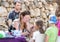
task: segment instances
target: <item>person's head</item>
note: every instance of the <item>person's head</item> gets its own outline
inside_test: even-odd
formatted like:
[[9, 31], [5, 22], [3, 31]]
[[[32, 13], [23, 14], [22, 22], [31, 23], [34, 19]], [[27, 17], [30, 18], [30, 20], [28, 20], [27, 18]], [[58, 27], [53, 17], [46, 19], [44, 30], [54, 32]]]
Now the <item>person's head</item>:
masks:
[[15, 9], [19, 11], [20, 9], [21, 11], [21, 7], [22, 3], [20, 1], [16, 1], [15, 3], [14, 1]]
[[55, 25], [57, 21], [57, 19], [55, 15], [50, 15], [49, 18], [49, 24], [52, 25], [54, 24]]
[[36, 21], [35, 25], [35, 29], [40, 31], [40, 33], [44, 33], [43, 26], [43, 21], [41, 20], [37, 20], [39, 21]]
[[20, 22], [22, 20], [24, 22], [28, 22], [30, 19], [30, 15], [31, 15], [29, 11], [25, 11], [21, 13], [20, 16]]
[[60, 7], [58, 7], [55, 14], [57, 18], [57, 20], [60, 20]]
[[14, 25], [11, 25], [15, 28], [14, 29], [18, 30], [18, 25], [19, 19], [15, 19], [12, 24]]
[[30, 18], [30, 12], [28, 11], [23, 11], [20, 15], [20, 19], [21, 27], [22, 29], [26, 29], [27, 27], [26, 21], [27, 22], [29, 22]]

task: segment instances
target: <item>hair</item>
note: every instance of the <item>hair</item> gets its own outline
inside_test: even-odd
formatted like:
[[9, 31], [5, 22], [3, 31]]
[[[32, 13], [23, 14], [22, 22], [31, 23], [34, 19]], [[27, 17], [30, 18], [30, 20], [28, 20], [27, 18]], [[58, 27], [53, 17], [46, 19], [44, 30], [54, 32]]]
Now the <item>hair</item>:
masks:
[[21, 16], [25, 17], [23, 16], [27, 15], [31, 15], [30, 11], [23, 11], [25, 12], [21, 12], [20, 17], [20, 21], [22, 19]]
[[20, 15], [24, 16], [27, 15], [31, 15], [30, 12], [31, 11], [25, 11], [20, 14]]
[[[23, 19], [25, 15], [31, 15], [29, 11], [25, 11], [21, 13], [20, 16], [20, 24], [23, 16]], [[25, 29], [27, 25], [26, 24], [25, 22], [23, 26]]]
[[14, 2], [14, 5], [16, 5], [16, 3], [20, 3], [23, 4], [19, 1]]
[[56, 10], [55, 15], [58, 17], [60, 17], [60, 5]]
[[43, 21], [42, 20], [38, 20], [36, 23], [36, 24], [39, 28], [40, 33], [42, 33], [42, 35], [45, 31], [43, 29]]

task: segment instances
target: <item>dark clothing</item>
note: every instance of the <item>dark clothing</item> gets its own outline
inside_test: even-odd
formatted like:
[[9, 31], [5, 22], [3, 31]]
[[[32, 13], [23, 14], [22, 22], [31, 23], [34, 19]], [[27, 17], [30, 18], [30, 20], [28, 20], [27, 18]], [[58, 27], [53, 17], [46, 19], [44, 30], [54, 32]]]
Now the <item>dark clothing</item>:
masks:
[[13, 10], [13, 11], [9, 13], [8, 19], [12, 19], [13, 22], [14, 19], [18, 19], [19, 17], [19, 13], [21, 12], [18, 12], [18, 13]]
[[8, 30], [10, 33], [11, 31], [12, 30], [17, 30], [11, 25]]
[[[18, 12], [18, 13], [13, 10], [13, 11], [9, 13], [8, 20], [11, 19], [13, 23], [14, 20], [19, 18], [19, 13], [21, 12]], [[12, 31], [10, 30], [15, 30], [15, 28], [11, 25], [8, 30], [9, 30], [10, 33]]]

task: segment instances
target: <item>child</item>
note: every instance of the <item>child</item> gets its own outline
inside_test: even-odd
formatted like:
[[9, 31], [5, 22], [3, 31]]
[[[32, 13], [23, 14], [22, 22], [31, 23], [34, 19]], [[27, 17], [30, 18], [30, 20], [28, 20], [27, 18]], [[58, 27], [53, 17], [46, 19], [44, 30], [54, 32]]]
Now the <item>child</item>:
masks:
[[36, 31], [34, 32], [33, 33], [33, 39], [32, 37], [33, 41], [34, 42], [44, 42], [44, 34], [43, 25], [43, 21], [40, 20], [35, 23], [35, 27]]
[[58, 30], [55, 24], [56, 24], [56, 16], [54, 15], [50, 15], [49, 20], [50, 27], [46, 30], [45, 34], [46, 34], [45, 42], [56, 42], [56, 41], [58, 34]]

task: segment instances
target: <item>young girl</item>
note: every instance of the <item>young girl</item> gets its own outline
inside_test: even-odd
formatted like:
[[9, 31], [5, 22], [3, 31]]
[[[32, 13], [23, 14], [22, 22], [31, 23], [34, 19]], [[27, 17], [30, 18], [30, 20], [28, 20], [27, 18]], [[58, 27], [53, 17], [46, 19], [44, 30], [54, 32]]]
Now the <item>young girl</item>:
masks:
[[44, 42], [44, 35], [45, 37], [43, 27], [43, 21], [40, 20], [35, 23], [35, 27], [36, 31], [34, 32], [33, 33], [33, 42]]

